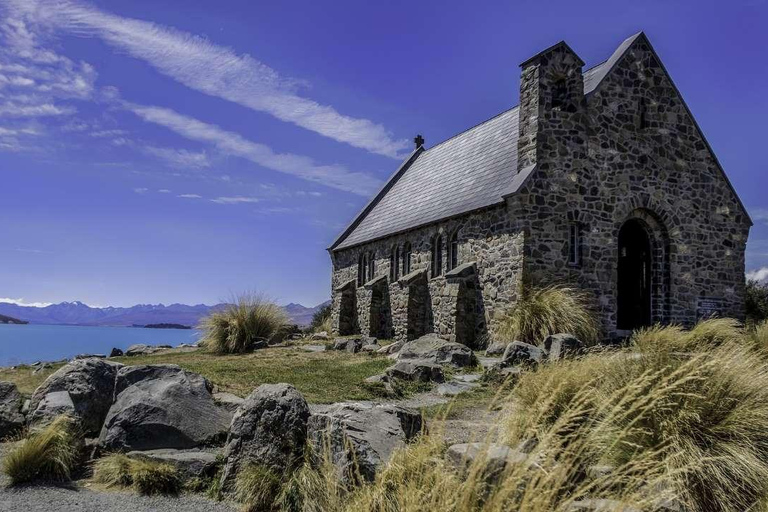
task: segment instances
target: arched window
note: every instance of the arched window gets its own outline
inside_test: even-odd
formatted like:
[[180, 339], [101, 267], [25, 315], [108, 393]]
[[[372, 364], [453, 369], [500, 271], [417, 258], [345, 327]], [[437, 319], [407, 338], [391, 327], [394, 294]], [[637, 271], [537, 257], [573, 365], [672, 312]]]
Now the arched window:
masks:
[[459, 257], [458, 250], [458, 230], [455, 230], [451, 235], [449, 239], [447, 250], [448, 250], [448, 255], [447, 259], [448, 265], [448, 270], [452, 270], [458, 266]]
[[403, 248], [402, 259], [402, 269], [403, 275], [408, 275], [411, 271], [411, 252], [412, 252], [410, 243], [406, 242]]
[[367, 280], [371, 281], [374, 277], [375, 269], [375, 255], [372, 251], [368, 257], [368, 271]]
[[399, 277], [400, 251], [399, 246], [394, 246], [391, 251], [390, 256], [390, 281], [393, 282], [398, 281]]
[[437, 235], [434, 240], [432, 245], [431, 262], [431, 275], [433, 278], [442, 275], [442, 237], [439, 235]]
[[558, 110], [562, 109], [565, 105], [567, 100], [567, 84], [565, 78], [559, 78], [553, 85], [553, 90], [551, 107]]
[[357, 282], [358, 286], [362, 286], [365, 282], [365, 271], [366, 273], [365, 254], [360, 254], [358, 261], [358, 269]]

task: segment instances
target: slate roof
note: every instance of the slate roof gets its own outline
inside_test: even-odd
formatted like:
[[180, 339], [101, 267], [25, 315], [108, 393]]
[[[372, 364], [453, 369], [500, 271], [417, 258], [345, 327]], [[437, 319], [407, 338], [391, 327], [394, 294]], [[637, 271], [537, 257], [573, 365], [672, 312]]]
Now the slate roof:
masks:
[[[427, 150], [418, 150], [411, 154], [382, 189], [338, 238], [330, 250], [343, 249], [405, 231], [503, 202], [505, 197], [518, 191], [535, 167], [531, 166], [517, 173], [518, 107], [514, 107]], [[583, 72], [584, 94], [593, 92], [630, 46], [642, 33], [626, 38], [609, 59]]]

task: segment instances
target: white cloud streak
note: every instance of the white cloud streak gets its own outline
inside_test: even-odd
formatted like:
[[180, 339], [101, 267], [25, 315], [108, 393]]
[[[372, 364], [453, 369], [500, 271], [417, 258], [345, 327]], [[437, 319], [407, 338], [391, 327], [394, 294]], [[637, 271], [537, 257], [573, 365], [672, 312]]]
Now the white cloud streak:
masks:
[[768, 283], [768, 267], [763, 267], [746, 273], [747, 280], [753, 280], [759, 282], [763, 282]]
[[13, 304], [24, 307], [45, 307], [50, 305], [53, 303], [37, 302], [27, 302], [22, 298], [17, 299], [9, 298], [0, 298], [0, 303], [8, 303]]
[[187, 199], [202, 199], [202, 196], [197, 194], [181, 194], [176, 197]]
[[210, 163], [208, 156], [205, 152], [196, 152], [183, 149], [167, 148], [152, 146], [144, 146], [143, 151], [148, 154], [159, 158], [165, 161], [172, 166], [186, 169], [191, 168], [205, 168], [210, 167]]
[[266, 168], [291, 175], [341, 190], [366, 196], [370, 195], [380, 188], [381, 182], [376, 178], [363, 173], [353, 172], [339, 165], [319, 165], [308, 157], [288, 153], [278, 154], [266, 145], [248, 140], [238, 134], [178, 113], [170, 109], [153, 106], [145, 106], [126, 103], [125, 107], [146, 121], [163, 126], [191, 140], [212, 144], [223, 153], [244, 158]]
[[247, 54], [237, 54], [232, 49], [215, 44], [204, 38], [153, 23], [114, 15], [84, 4], [68, 0], [0, 0], [17, 16], [28, 22], [82, 36], [98, 37], [114, 47], [135, 58], [145, 61], [161, 73], [174, 79], [192, 89], [236, 103], [259, 112], [265, 112], [283, 121], [292, 123], [337, 141], [378, 154], [398, 158], [410, 147], [406, 139], [397, 139], [381, 125], [367, 119], [350, 117], [342, 114], [332, 107], [301, 96], [296, 91], [296, 82], [280, 76], [278, 72]]
[[253, 203], [257, 203], [261, 200], [255, 197], [237, 196], [232, 197], [218, 197], [210, 201], [220, 204], [230, 204]]

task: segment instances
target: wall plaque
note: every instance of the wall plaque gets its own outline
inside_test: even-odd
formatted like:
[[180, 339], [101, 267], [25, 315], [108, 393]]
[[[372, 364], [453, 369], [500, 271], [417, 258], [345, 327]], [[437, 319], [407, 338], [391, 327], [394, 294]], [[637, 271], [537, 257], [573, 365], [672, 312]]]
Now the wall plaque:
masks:
[[697, 319], [701, 320], [704, 319], [716, 317], [722, 317], [725, 309], [725, 299], [721, 298], [705, 297], [700, 297], [697, 302]]

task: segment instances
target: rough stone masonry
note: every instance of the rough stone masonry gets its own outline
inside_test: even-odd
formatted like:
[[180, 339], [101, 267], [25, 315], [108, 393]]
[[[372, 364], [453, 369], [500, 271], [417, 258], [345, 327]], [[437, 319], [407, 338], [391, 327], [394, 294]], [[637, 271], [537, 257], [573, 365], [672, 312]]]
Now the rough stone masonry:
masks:
[[420, 136], [415, 149], [380, 192], [331, 246], [333, 325], [338, 334], [359, 334], [409, 341], [429, 332], [472, 346], [483, 343], [501, 317], [519, 298], [522, 284], [571, 284], [593, 295], [606, 335], [620, 336], [637, 327], [658, 323], [689, 324], [710, 315], [744, 317], [744, 256], [751, 220], [683, 99], [644, 33], [627, 38], [607, 61], [583, 72], [584, 63], [565, 42], [558, 43], [521, 63], [520, 105], [426, 150]]

